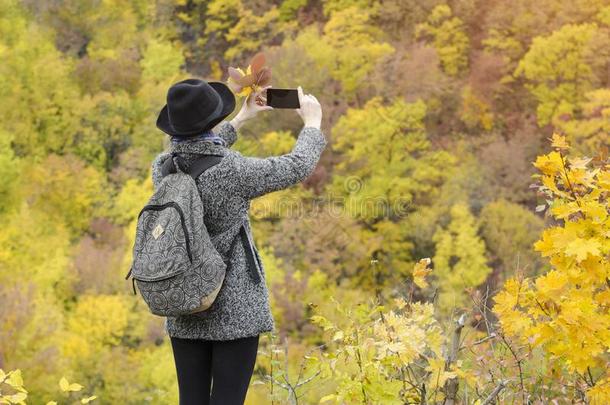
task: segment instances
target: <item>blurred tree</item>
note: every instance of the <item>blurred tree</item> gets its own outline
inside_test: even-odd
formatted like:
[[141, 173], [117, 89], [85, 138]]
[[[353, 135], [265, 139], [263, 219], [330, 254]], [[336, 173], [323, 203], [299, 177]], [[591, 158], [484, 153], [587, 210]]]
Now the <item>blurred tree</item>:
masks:
[[470, 47], [470, 42], [465, 30], [462, 20], [454, 16], [450, 7], [443, 4], [435, 7], [430, 14], [426, 22], [417, 26], [416, 32], [417, 38], [430, 37], [433, 45], [437, 51], [444, 71], [451, 76], [455, 76], [468, 68], [468, 54]]
[[448, 312], [454, 308], [460, 309], [468, 302], [466, 291], [482, 284], [491, 272], [491, 268], [487, 264], [487, 260], [485, 256], [485, 243], [478, 235], [478, 225], [476, 220], [471, 214], [467, 205], [458, 202], [450, 210], [451, 220], [446, 228], [438, 228], [433, 238], [436, 245], [436, 252], [432, 261], [439, 291], [439, 307]]
[[323, 0], [323, 6], [324, 14], [328, 16], [332, 15], [335, 12], [342, 11], [350, 8], [362, 10], [369, 10], [372, 14], [376, 14], [381, 7], [379, 0]]
[[418, 42], [405, 49], [397, 49], [395, 53], [389, 56], [383, 64], [379, 63], [371, 77], [371, 84], [376, 88], [376, 94], [380, 94], [389, 99], [401, 97], [410, 102], [414, 102], [420, 99], [427, 102], [427, 107], [431, 108], [435, 103], [440, 109], [440, 98], [451, 90], [451, 82], [449, 77], [443, 72], [438, 55], [434, 47]]
[[52, 40], [44, 29], [28, 22], [24, 13], [14, 1], [0, 2], [0, 48], [4, 62], [0, 66], [0, 97], [4, 100], [0, 105], [0, 118], [2, 133], [9, 133], [12, 137], [12, 145], [17, 156], [29, 155], [42, 157], [51, 152], [63, 152], [73, 144], [73, 135], [78, 125], [79, 99], [78, 87], [70, 77], [73, 70], [73, 63], [63, 58], [60, 52], [56, 50]]
[[388, 105], [383, 105], [380, 98], [373, 98], [361, 109], [350, 109], [337, 123], [333, 130], [335, 138], [335, 150], [341, 155], [341, 162], [337, 164], [332, 189], [333, 194], [342, 198], [347, 213], [362, 221], [363, 231], [370, 238], [380, 238], [380, 249], [373, 255], [393, 277], [399, 277], [410, 271], [410, 253], [411, 243], [404, 237], [407, 231], [400, 222], [420, 204], [427, 202], [438, 186], [444, 181], [447, 166], [453, 162], [451, 155], [442, 151], [431, 151], [423, 123], [427, 108], [422, 101], [407, 103], [399, 99]]
[[[113, 92], [122, 90], [126, 91], [130, 94], [134, 94], [140, 86], [140, 80], [141, 74], [138, 62], [139, 54], [131, 50], [126, 50], [115, 58], [105, 57], [95, 57], [85, 56], [79, 60], [76, 66], [76, 78], [80, 88], [83, 93], [94, 94], [101, 91]], [[112, 71], [114, 74], [107, 74]]]
[[368, 75], [383, 58], [394, 51], [393, 47], [386, 42], [378, 42], [383, 32], [370, 24], [371, 11], [350, 7], [333, 13], [324, 27], [323, 35], [319, 34], [315, 26], [311, 26], [301, 31], [296, 40], [316, 62], [319, 66], [328, 70], [333, 78], [341, 83], [345, 97], [353, 97], [358, 89], [367, 84]]
[[584, 93], [584, 99], [577, 108], [578, 114], [574, 117], [560, 119], [557, 123], [558, 127], [568, 135], [571, 142], [574, 146], [575, 150], [588, 156], [592, 156], [604, 147], [610, 145], [610, 89], [604, 88]]
[[279, 17], [281, 21], [289, 21], [295, 19], [297, 16], [297, 12], [309, 4], [309, 0], [283, 0], [279, 8]]
[[376, 22], [380, 26], [384, 27], [384, 31], [391, 35], [393, 39], [405, 45], [410, 44], [414, 39], [414, 35], [417, 24], [425, 21], [432, 9], [443, 3], [443, 0], [383, 0], [375, 18]]
[[480, 213], [481, 229], [481, 234], [491, 256], [496, 259], [492, 262], [501, 272], [503, 281], [511, 274], [518, 271], [533, 275], [540, 271], [542, 264], [538, 256], [531, 247], [544, 227], [544, 221], [532, 212], [517, 204], [500, 199], [485, 206]]
[[483, 193], [486, 203], [501, 197], [508, 201], [532, 207], [535, 205], [535, 195], [528, 187], [532, 183], [531, 176], [535, 171], [531, 163], [535, 158], [542, 143], [541, 136], [535, 122], [521, 122], [522, 127], [514, 132], [508, 139], [496, 133], [491, 134], [480, 141], [477, 145], [476, 154], [479, 164], [482, 180], [478, 185]]
[[490, 106], [484, 101], [477, 97], [473, 92], [471, 87], [465, 86], [462, 92], [462, 101], [460, 118], [469, 129], [481, 129], [484, 131], [489, 131], [492, 129], [494, 121], [494, 115], [490, 110]]
[[266, 10], [253, 10], [244, 5], [241, 0], [211, 0], [207, 6], [206, 14], [207, 18], [204, 34], [221, 39], [227, 44], [224, 56], [227, 61], [233, 62], [243, 59], [250, 54], [256, 53], [263, 45], [274, 42], [279, 35], [292, 24], [286, 21], [279, 22], [280, 12], [277, 7], [272, 6]]
[[227, 60], [236, 60], [250, 54], [255, 54], [265, 43], [273, 43], [276, 37], [283, 31], [287, 29], [290, 24], [285, 22], [281, 24], [278, 23], [279, 17], [279, 12], [277, 8], [273, 8], [260, 16], [247, 9], [240, 10], [240, 17], [237, 23], [230, 28], [225, 36], [228, 42], [233, 45], [224, 53]]
[[564, 114], [572, 114], [579, 103], [583, 101], [585, 93], [599, 85], [603, 77], [607, 81], [607, 61], [610, 56], [610, 36], [607, 30], [601, 29], [593, 23], [577, 25], [567, 25], [547, 36], [535, 38], [529, 51], [520, 62], [515, 72], [516, 76], [523, 76], [530, 82], [526, 85], [538, 102], [537, 113], [539, 125], [542, 126], [555, 121]]
[[489, 3], [489, 10], [483, 19], [481, 28], [487, 32], [487, 36], [482, 42], [487, 49], [498, 53], [505, 57], [512, 70], [527, 51], [534, 37], [543, 36], [568, 24], [578, 24], [588, 21], [607, 4], [607, 0], [577, 0], [567, 3], [560, 0], [542, 0], [534, 2], [526, 0], [502, 0]]
[[104, 205], [107, 200], [104, 175], [94, 168], [86, 165], [79, 159], [71, 155], [62, 156], [50, 155], [39, 164], [31, 165], [23, 175], [23, 184], [21, 191], [29, 206], [65, 223], [74, 237], [87, 229], [92, 218], [97, 215], [102, 215], [106, 209]]
[[21, 167], [21, 163], [20, 159], [16, 158], [11, 145], [13, 138], [9, 133], [3, 132], [0, 128], [0, 176], [3, 180], [0, 184], [0, 215], [12, 207], [19, 201], [15, 193], [16, 189], [19, 183]]
[[87, 294], [114, 294], [125, 290], [124, 270], [122, 266], [122, 261], [126, 244], [123, 227], [112, 224], [106, 217], [93, 220], [88, 234], [83, 236], [74, 249], [73, 264], [76, 280], [73, 287], [76, 295]]

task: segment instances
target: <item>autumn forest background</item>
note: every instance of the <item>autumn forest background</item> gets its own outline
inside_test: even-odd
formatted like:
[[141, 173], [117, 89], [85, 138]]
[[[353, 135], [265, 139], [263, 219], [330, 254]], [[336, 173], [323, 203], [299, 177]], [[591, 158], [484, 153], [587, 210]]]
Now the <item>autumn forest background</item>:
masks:
[[[151, 315], [123, 277], [129, 267], [136, 215], [152, 191], [150, 161], [167, 146], [167, 137], [154, 126], [169, 85], [189, 77], [226, 81], [228, 66], [245, 66], [255, 53], [265, 51], [275, 87], [302, 87], [323, 105], [323, 130], [330, 142], [315, 172], [304, 184], [254, 200], [252, 210], [254, 233], [262, 253], [278, 333], [263, 336], [247, 404], [487, 404], [610, 404], [610, 239], [608, 150], [610, 129], [610, 0], [122, 0], [0, 0], [0, 403], [176, 404], [177, 386], [171, 350], [161, 319]], [[302, 125], [296, 112], [284, 110], [263, 113], [242, 128], [235, 148], [247, 155], [266, 156], [289, 152]]]

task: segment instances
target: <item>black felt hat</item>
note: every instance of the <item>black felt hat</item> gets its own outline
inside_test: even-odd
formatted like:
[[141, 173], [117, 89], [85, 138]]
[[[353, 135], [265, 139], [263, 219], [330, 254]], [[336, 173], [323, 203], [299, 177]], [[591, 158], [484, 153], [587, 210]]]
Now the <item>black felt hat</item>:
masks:
[[194, 136], [211, 129], [215, 126], [233, 111], [235, 107], [235, 98], [228, 86], [220, 82], [208, 82], [197, 79], [188, 79], [170, 86], [167, 95], [167, 103], [160, 111], [156, 124], [159, 129], [172, 136], [185, 137]]

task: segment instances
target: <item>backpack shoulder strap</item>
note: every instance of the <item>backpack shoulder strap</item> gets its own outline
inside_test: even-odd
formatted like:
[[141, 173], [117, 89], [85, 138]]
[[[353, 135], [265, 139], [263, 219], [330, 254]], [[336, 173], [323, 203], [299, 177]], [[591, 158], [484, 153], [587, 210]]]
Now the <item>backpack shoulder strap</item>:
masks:
[[162, 176], [164, 177], [169, 174], [176, 173], [177, 171], [176, 166], [176, 162], [184, 172], [188, 172], [195, 180], [204, 172], [211, 167], [219, 163], [224, 156], [222, 155], [203, 155], [194, 161], [189, 166], [179, 155], [172, 155], [164, 161], [161, 168]]
[[217, 164], [223, 159], [224, 155], [205, 155], [192, 162], [188, 170], [189, 174], [196, 180], [200, 175], [208, 169]]

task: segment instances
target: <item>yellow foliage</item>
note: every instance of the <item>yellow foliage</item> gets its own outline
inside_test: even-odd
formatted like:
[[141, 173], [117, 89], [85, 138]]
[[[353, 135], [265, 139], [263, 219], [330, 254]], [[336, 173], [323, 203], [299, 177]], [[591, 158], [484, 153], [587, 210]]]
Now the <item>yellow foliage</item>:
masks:
[[448, 310], [454, 307], [460, 307], [468, 302], [465, 290], [478, 286], [484, 282], [491, 271], [485, 255], [485, 243], [478, 235], [478, 225], [468, 206], [462, 203], [457, 203], [450, 210], [451, 220], [446, 228], [439, 227], [433, 237], [436, 244], [436, 251], [433, 259], [434, 267], [434, 272], [437, 278], [437, 284], [440, 290], [439, 305], [443, 310]]
[[[423, 403], [423, 393], [433, 393], [436, 398], [442, 399], [443, 388], [448, 380], [458, 378], [470, 384], [475, 382], [470, 372], [459, 362], [448, 364], [445, 356], [448, 341], [435, 315], [434, 305], [428, 303], [408, 303], [399, 298], [389, 307], [362, 303], [352, 307], [347, 307], [332, 299], [335, 304], [335, 309], [342, 317], [336, 323], [321, 315], [311, 316], [311, 321], [321, 327], [333, 343], [333, 349], [325, 351], [319, 359], [323, 377], [334, 379], [336, 386], [335, 393], [324, 396], [321, 401], [332, 401], [336, 403], [377, 403], [390, 404]], [[424, 384], [427, 391], [419, 391]]]
[[429, 285], [425, 277], [432, 271], [427, 267], [431, 262], [430, 258], [426, 258], [420, 260], [415, 266], [412, 274], [414, 283], [421, 288], [425, 288]]
[[559, 221], [559, 225], [545, 229], [541, 239], [535, 245], [535, 249], [548, 258], [553, 268], [547, 273], [534, 280], [513, 278], [506, 283], [503, 290], [495, 298], [494, 311], [498, 314], [503, 331], [508, 335], [543, 349], [549, 360], [557, 362], [571, 373], [582, 376], [590, 387], [587, 394], [592, 403], [604, 403], [610, 394], [610, 387], [607, 383], [609, 375], [607, 365], [610, 348], [610, 309], [607, 291], [610, 274], [610, 264], [608, 260], [610, 249], [609, 192], [605, 183], [610, 165], [602, 160], [593, 168], [590, 159], [566, 158], [565, 153], [571, 148], [562, 135], [555, 134], [552, 139], [552, 145], [556, 150], [538, 158], [535, 165], [542, 173], [544, 180], [538, 189], [552, 202], [550, 213]]
[[323, 35], [319, 34], [316, 27], [309, 27], [301, 32], [296, 40], [316, 62], [318, 66], [328, 71], [332, 78], [340, 82], [346, 95], [351, 96], [360, 88], [367, 84], [366, 80], [369, 74], [384, 57], [393, 53], [394, 49], [390, 44], [378, 41], [382, 35], [382, 31], [370, 23], [371, 11], [367, 9], [359, 9], [355, 7], [349, 7], [342, 10], [333, 12], [328, 22], [324, 25]]
[[104, 295], [82, 296], [67, 321], [67, 337], [73, 339], [67, 339], [62, 348], [65, 357], [71, 357], [75, 356], [74, 345], [82, 345], [81, 351], [85, 349], [85, 353], [97, 352], [104, 346], [111, 346], [119, 344], [129, 324], [131, 310], [128, 298], [124, 296]]
[[89, 223], [93, 216], [103, 213], [106, 189], [106, 183], [104, 175], [94, 168], [86, 165], [83, 161], [72, 155], [64, 156], [50, 155], [42, 163], [31, 166], [23, 176], [24, 184], [22, 188], [23, 195], [32, 207], [48, 214], [62, 219], [73, 233], [78, 234], [88, 227]]
[[487, 103], [476, 96], [473, 92], [471, 87], [467, 86], [462, 93], [461, 119], [468, 127], [473, 128], [479, 127], [486, 131], [492, 130], [494, 120], [494, 116], [492, 112], [490, 112], [490, 107]]
[[444, 71], [451, 76], [456, 76], [466, 68], [468, 64], [468, 53], [470, 46], [470, 42], [465, 30], [464, 24], [460, 18], [453, 16], [453, 12], [449, 6], [444, 3], [435, 7], [430, 14], [427, 21], [417, 26], [417, 36], [421, 37], [426, 35], [432, 37], [432, 42], [439, 56]]

